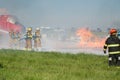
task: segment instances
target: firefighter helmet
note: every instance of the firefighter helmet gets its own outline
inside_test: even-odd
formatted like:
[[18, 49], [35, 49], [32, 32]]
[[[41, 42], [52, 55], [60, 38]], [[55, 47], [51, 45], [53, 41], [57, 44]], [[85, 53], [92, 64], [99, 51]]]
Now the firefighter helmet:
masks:
[[33, 28], [29, 27], [28, 26], [27, 31], [32, 31], [32, 29]]
[[40, 28], [36, 28], [36, 30], [40, 30]]
[[115, 29], [110, 29], [110, 34], [117, 33], [117, 30]]

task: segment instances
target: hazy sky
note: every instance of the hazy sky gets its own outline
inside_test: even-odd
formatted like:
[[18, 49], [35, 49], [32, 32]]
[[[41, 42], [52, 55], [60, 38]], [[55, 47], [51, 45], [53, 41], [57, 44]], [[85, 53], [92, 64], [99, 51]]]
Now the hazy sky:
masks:
[[35, 27], [40, 26], [63, 27], [78, 27], [85, 26], [96, 27], [100, 26], [106, 27], [104, 26], [109, 26], [115, 22], [120, 22], [120, 0], [0, 0], [0, 7], [1, 9], [5, 8], [9, 13], [18, 17], [21, 23], [23, 23], [26, 27], [30, 26]]

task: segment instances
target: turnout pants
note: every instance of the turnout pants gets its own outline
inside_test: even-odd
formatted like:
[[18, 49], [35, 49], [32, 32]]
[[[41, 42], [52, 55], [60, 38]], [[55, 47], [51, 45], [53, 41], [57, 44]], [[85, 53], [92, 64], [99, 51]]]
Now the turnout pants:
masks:
[[118, 54], [109, 54], [109, 61], [108, 59], [109, 66], [120, 66], [120, 53]]
[[30, 49], [31, 51], [32, 47], [32, 39], [26, 39], [26, 49]]
[[40, 38], [36, 38], [34, 41], [34, 48], [42, 47], [41, 46], [41, 42]]

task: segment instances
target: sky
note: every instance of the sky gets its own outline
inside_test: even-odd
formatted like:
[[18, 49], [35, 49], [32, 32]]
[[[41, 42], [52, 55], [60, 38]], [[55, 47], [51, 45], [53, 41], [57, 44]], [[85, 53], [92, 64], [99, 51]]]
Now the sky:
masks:
[[0, 0], [0, 12], [4, 9], [7, 11], [5, 12], [15, 16], [19, 19], [21, 23], [27, 27], [39, 27], [43, 26], [58, 27], [83, 27], [85, 26], [94, 28], [99, 27], [106, 27], [110, 26], [115, 23], [115, 24], [119, 24], [120, 20], [120, 0]]

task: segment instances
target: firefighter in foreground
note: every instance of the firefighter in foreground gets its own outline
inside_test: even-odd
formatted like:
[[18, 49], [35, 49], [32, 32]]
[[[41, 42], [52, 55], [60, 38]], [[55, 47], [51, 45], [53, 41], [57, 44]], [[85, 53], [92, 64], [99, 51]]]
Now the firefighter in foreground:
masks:
[[32, 28], [30, 27], [28, 28], [27, 29], [25, 36], [26, 43], [25, 48], [25, 50], [29, 50], [27, 51], [32, 50]]
[[37, 27], [33, 37], [34, 43], [34, 50], [36, 51], [40, 51], [41, 49], [41, 38], [40, 29], [38, 28]]
[[104, 52], [106, 55], [106, 51], [108, 48], [109, 57], [108, 62], [110, 67], [111, 66], [120, 66], [120, 40], [117, 36], [117, 30], [115, 29], [111, 29], [110, 32], [110, 36], [106, 39], [104, 47]]

